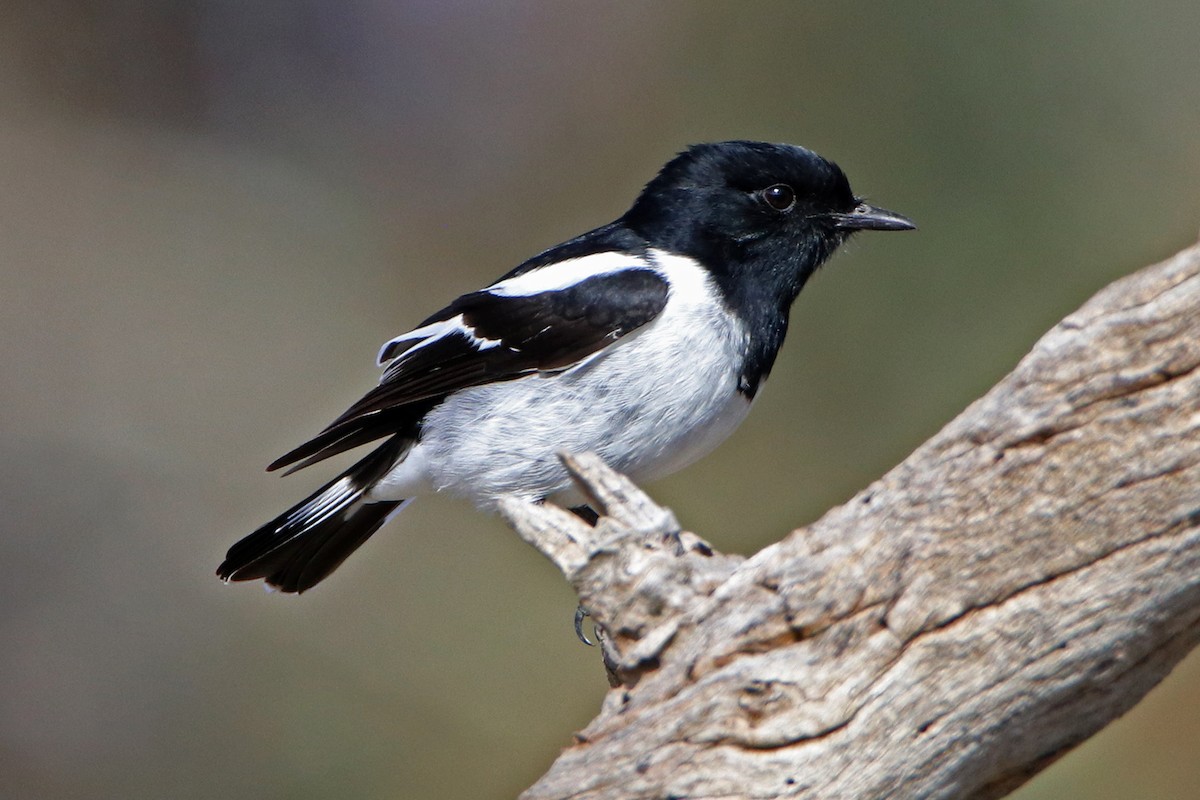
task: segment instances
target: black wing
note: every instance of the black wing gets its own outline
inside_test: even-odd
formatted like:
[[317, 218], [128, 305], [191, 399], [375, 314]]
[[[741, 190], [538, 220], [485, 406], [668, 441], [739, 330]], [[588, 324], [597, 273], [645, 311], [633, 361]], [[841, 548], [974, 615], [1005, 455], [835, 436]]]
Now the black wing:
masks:
[[295, 470], [363, 444], [404, 431], [414, 435], [420, 418], [447, 395], [464, 388], [513, 379], [534, 373], [564, 371], [653, 320], [665, 307], [669, 289], [666, 279], [635, 256], [630, 256], [631, 267], [591, 275], [568, 285], [530, 294], [505, 293], [500, 284], [461, 297], [412, 332], [389, 342], [380, 353], [380, 362], [390, 360], [381, 382], [317, 436], [269, 465], [269, 471], [300, 462]]

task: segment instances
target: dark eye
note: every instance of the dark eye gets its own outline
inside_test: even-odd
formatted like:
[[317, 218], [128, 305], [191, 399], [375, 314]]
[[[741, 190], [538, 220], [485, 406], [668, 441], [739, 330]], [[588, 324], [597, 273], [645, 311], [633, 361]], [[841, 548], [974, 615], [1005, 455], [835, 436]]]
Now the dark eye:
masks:
[[760, 194], [763, 200], [772, 208], [778, 211], [786, 211], [791, 209], [795, 204], [795, 193], [791, 186], [784, 184], [775, 184], [761, 191]]

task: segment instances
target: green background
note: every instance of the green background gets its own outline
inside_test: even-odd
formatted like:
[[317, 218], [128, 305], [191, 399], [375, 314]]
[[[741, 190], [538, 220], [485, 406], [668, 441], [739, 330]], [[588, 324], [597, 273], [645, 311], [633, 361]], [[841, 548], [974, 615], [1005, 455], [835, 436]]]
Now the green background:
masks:
[[[603, 3], [33, 0], [0, 3], [0, 526], [0, 795], [17, 798], [507, 798], [529, 784], [596, 710], [606, 687], [597, 657], [571, 634], [574, 599], [554, 569], [496, 520], [446, 498], [421, 499], [317, 590], [298, 598], [220, 584], [212, 574], [227, 545], [311, 490], [330, 470], [279, 480], [261, 468], [322, 426], [375, 382], [375, 348], [460, 292], [480, 287], [536, 251], [618, 216], [661, 163], [689, 142], [741, 137], [801, 143], [841, 163], [859, 194], [914, 217], [920, 233], [860, 236], [806, 288], [795, 308], [789, 341], [753, 416], [713, 457], [650, 489], [721, 550], [750, 553], [842, 501], [896, 463], [1002, 376], [1046, 329], [1109, 281], [1192, 243], [1200, 223], [1200, 5], [1194, 2]], [[1134, 711], [1022, 789], [1020, 798], [1194, 798], [1200, 795], [1200, 660], [1190, 659]]]

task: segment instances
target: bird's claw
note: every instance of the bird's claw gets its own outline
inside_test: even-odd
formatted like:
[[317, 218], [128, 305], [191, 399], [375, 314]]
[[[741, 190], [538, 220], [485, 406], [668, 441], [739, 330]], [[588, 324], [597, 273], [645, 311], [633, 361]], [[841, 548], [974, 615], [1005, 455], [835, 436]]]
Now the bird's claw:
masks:
[[583, 622], [585, 618], [590, 616], [590, 613], [581, 605], [576, 608], [574, 619], [574, 629], [576, 634], [580, 641], [589, 646], [594, 646], [595, 643], [588, 639], [583, 630]]

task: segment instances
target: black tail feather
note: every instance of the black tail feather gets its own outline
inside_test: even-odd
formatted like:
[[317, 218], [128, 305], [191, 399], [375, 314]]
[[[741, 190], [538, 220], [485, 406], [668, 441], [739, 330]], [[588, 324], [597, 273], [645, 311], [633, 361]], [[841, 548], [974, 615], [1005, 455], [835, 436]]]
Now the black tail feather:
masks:
[[261, 527], [232, 546], [216, 574], [226, 581], [262, 579], [284, 592], [302, 592], [323, 580], [387, 521], [406, 501], [365, 502], [363, 498], [367, 490], [394, 464], [408, 443], [398, 438], [389, 441], [301, 503]]
[[267, 472], [290, 466], [286, 475], [333, 456], [389, 436], [407, 441], [415, 437], [420, 420], [436, 402], [435, 398], [407, 405], [402, 408], [376, 411], [370, 414], [351, 416], [349, 411], [327, 427], [315, 437], [278, 458], [267, 467]]

